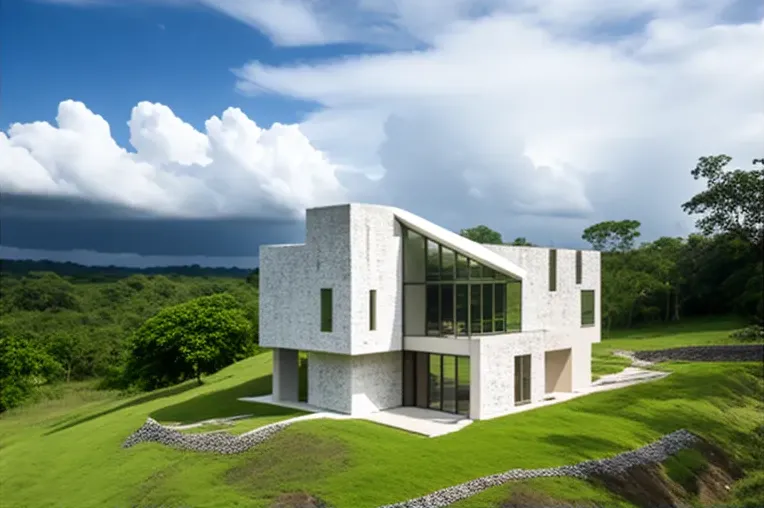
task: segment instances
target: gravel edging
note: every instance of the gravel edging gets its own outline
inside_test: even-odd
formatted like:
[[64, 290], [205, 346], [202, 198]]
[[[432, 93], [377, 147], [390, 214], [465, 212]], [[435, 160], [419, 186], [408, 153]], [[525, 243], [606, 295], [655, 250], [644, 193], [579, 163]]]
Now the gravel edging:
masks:
[[654, 442], [636, 450], [625, 452], [610, 458], [586, 461], [573, 465], [536, 469], [514, 469], [504, 472], [479, 478], [457, 485], [436, 491], [424, 496], [393, 504], [386, 505], [379, 508], [441, 508], [477, 494], [489, 488], [501, 485], [512, 481], [546, 477], [571, 477], [585, 479], [596, 475], [621, 473], [633, 467], [653, 464], [662, 462], [679, 451], [699, 441], [698, 437], [686, 430], [682, 429], [666, 435]]
[[262, 443], [289, 426], [292, 422], [279, 422], [267, 425], [241, 435], [233, 435], [223, 431], [217, 431], [193, 434], [187, 434], [161, 424], [152, 418], [148, 418], [145, 424], [126, 439], [122, 445], [123, 448], [129, 448], [143, 442], [155, 442], [178, 449], [202, 452], [210, 452], [222, 454], [234, 454], [246, 451], [253, 447]]
[[743, 362], [764, 361], [764, 344], [758, 345], [727, 345], [705, 346], [692, 346], [650, 351], [638, 351], [631, 353], [634, 358], [641, 361], [654, 363], [659, 362], [676, 360], [681, 361], [710, 362]]

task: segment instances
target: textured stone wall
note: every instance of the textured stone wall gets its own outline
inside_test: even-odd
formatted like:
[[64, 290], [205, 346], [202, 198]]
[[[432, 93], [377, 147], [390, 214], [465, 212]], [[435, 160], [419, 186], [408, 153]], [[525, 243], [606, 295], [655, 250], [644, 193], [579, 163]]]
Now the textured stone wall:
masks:
[[[352, 342], [351, 349], [353, 355], [402, 350], [402, 284], [401, 235], [400, 228], [391, 209], [386, 207], [370, 205], [350, 204], [351, 277], [351, 324]], [[376, 290], [376, 330], [370, 330], [369, 321], [370, 308], [369, 303], [369, 290]]]
[[[600, 338], [600, 288], [601, 284], [600, 265], [600, 253], [596, 251], [582, 251], [582, 284], [575, 284], [576, 250], [557, 249], [557, 276], [556, 291], [549, 291], [549, 248], [494, 245], [485, 245], [491, 250], [517, 264], [526, 271], [526, 277], [523, 281], [522, 296], [522, 331], [534, 331], [543, 330], [548, 332], [548, 340], [566, 342], [583, 338], [591, 342], [598, 342]], [[580, 291], [586, 289], [595, 289], [595, 326], [581, 328], [580, 299]]]
[[[577, 391], [591, 384], [591, 343], [600, 341], [601, 284], [600, 263], [600, 253], [595, 251], [582, 251], [582, 284], [576, 284], [576, 250], [557, 249], [557, 272], [556, 291], [549, 291], [549, 248], [485, 245], [490, 249], [517, 264], [526, 271], [526, 277], [523, 281], [522, 296], [522, 334], [508, 334], [506, 339], [521, 342], [535, 342], [535, 334], [541, 333], [543, 338], [542, 351], [572, 350], [572, 390]], [[545, 379], [543, 355], [532, 358], [532, 401], [539, 401], [543, 396]], [[581, 327], [581, 301], [580, 292], [585, 289], [595, 289], [595, 325]], [[513, 346], [518, 354], [526, 354], [521, 345]]]
[[402, 405], [402, 353], [398, 351], [356, 356], [352, 357], [352, 415], [363, 415]]
[[[351, 288], [350, 205], [346, 205], [308, 210], [306, 220], [307, 237], [305, 245], [275, 246], [261, 246], [260, 251], [260, 344], [265, 347], [281, 348], [349, 354], [351, 350], [350, 330], [351, 302]], [[321, 288], [331, 288], [333, 292], [333, 332], [320, 332], [320, 292]]]
[[678, 361], [739, 361], [764, 362], [764, 345], [722, 345], [718, 346], [702, 346], [684, 347], [653, 351], [638, 351], [631, 353], [636, 359], [649, 362]]
[[310, 352], [308, 359], [308, 403], [313, 406], [347, 414], [352, 413], [352, 356]]
[[605, 474], [619, 474], [634, 467], [660, 463], [681, 450], [690, 447], [699, 440], [696, 436], [685, 430], [679, 430], [663, 437], [657, 441], [639, 449], [621, 454], [607, 459], [586, 461], [574, 465], [536, 469], [513, 469], [505, 472], [483, 477], [437, 491], [428, 495], [398, 503], [387, 505], [380, 508], [441, 508], [475, 495], [487, 489], [513, 481], [545, 477], [566, 477], [585, 478]]
[[473, 345], [471, 357], [471, 405], [470, 416], [474, 419], [487, 419], [503, 415], [515, 408], [514, 391], [514, 362], [516, 356], [531, 355], [531, 402], [538, 402], [543, 399], [545, 389], [544, 352], [543, 333], [537, 332], [480, 337], [478, 340], [472, 340]]

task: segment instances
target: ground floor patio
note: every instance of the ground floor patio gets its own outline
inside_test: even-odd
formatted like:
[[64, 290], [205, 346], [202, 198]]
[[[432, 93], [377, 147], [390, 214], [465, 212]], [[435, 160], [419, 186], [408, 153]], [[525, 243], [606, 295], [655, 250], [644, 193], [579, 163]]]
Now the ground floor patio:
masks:
[[[406, 406], [397, 407], [359, 416], [354, 416], [326, 410], [302, 402], [275, 400], [272, 395], [257, 396], [238, 399], [247, 402], [276, 405], [311, 413], [307, 416], [297, 418], [310, 419], [320, 418], [343, 419], [356, 419], [368, 421], [429, 437], [438, 437], [458, 431], [474, 422], [465, 415], [426, 408]], [[624, 387], [665, 377], [668, 373], [630, 367], [619, 373], [603, 376], [586, 388], [570, 392], [548, 392], [542, 400], [515, 406], [507, 415], [510, 415], [571, 400], [585, 395]]]

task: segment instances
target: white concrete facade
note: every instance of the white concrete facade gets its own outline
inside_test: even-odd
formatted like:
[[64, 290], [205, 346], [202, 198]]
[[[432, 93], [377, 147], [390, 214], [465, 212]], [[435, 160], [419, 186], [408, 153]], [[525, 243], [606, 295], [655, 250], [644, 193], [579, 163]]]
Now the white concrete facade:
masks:
[[[530, 404], [542, 401], [548, 391], [581, 391], [591, 384], [591, 344], [600, 338], [600, 253], [582, 250], [581, 282], [576, 282], [576, 250], [557, 249], [556, 291], [549, 291], [549, 252], [548, 248], [479, 245], [401, 209], [374, 205], [351, 204], [307, 210], [305, 244], [262, 247], [260, 251], [260, 345], [274, 349], [274, 399], [287, 400], [296, 396], [297, 351], [308, 353], [308, 377], [307, 404], [358, 417], [404, 404], [404, 353], [417, 352], [469, 357], [469, 418], [486, 419], [513, 412], [515, 408], [515, 357], [530, 354]], [[408, 228], [484, 266], [522, 282], [522, 326], [518, 332], [453, 337], [429, 336], [424, 333], [404, 336], [404, 318], [407, 331], [426, 309], [404, 304], [403, 259], [403, 233]], [[581, 326], [581, 290], [594, 290], [594, 325]], [[322, 331], [321, 289], [331, 289], [331, 331]], [[374, 323], [369, 292], [375, 291]], [[410, 294], [425, 290], [416, 287]]]

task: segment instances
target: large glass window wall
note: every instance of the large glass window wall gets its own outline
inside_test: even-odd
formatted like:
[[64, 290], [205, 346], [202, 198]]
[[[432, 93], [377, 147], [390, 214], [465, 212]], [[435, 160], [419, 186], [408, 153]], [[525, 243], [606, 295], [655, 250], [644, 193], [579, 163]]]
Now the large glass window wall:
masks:
[[422, 335], [465, 338], [475, 335], [498, 334], [521, 331], [521, 317], [522, 287], [521, 281], [487, 267], [472, 259], [416, 232], [402, 226], [403, 245], [404, 303], [404, 334], [411, 336]]

